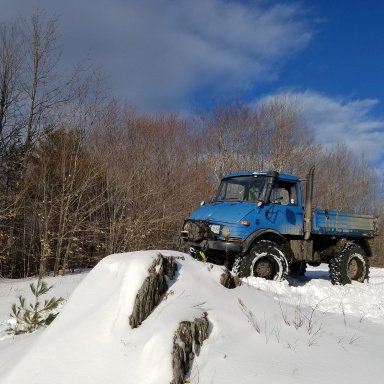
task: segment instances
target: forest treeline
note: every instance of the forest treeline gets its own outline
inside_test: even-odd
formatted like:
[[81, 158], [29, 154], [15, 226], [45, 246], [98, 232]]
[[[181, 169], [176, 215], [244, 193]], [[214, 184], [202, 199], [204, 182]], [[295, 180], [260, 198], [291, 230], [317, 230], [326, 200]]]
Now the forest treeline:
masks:
[[[380, 185], [369, 164], [357, 157], [342, 144], [332, 147], [325, 147], [316, 143], [312, 131], [300, 114], [293, 99], [277, 98], [254, 105], [248, 105], [240, 101], [214, 105], [207, 111], [185, 117], [169, 113], [157, 114], [143, 113], [108, 96], [103, 92], [101, 80], [97, 73], [81, 64], [67, 71], [62, 69], [58, 41], [58, 20], [37, 10], [29, 19], [0, 24], [0, 276], [14, 278], [46, 273], [59, 274], [78, 268], [91, 267], [108, 254], [143, 249], [175, 249], [184, 218], [203, 200], [209, 201], [223, 174], [238, 171], [275, 170], [304, 177], [312, 165], [316, 165], [315, 188], [315, 203], [324, 208], [379, 214], [384, 210], [378, 193]], [[383, 229], [374, 243], [374, 265], [383, 265]]]

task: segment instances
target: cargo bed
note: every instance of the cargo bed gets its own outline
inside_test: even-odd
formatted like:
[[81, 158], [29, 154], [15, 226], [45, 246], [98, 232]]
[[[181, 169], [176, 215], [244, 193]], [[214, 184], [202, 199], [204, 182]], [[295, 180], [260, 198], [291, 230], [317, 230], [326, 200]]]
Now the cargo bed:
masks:
[[378, 229], [377, 224], [378, 218], [370, 215], [363, 215], [337, 211], [331, 210], [314, 209], [313, 211], [312, 234], [330, 235], [350, 237], [364, 237], [371, 238], [377, 234]]

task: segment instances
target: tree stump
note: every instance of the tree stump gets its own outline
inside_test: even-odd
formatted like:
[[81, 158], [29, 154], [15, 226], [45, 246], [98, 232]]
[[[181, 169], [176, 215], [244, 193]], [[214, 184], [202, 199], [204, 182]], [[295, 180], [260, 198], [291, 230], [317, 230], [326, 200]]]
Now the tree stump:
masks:
[[190, 371], [194, 357], [194, 356], [199, 354], [203, 341], [208, 338], [208, 332], [209, 322], [207, 317], [207, 313], [204, 313], [203, 317], [197, 318], [193, 321], [184, 321], [180, 323], [174, 337], [172, 357], [173, 371], [173, 379], [171, 384], [183, 384], [185, 379], [185, 375]]
[[228, 269], [224, 269], [224, 272], [221, 274], [220, 279], [220, 284], [229, 289], [232, 289], [237, 287], [241, 285], [241, 281], [239, 277], [237, 275], [233, 275]]
[[172, 279], [177, 268], [173, 257], [169, 256], [165, 257], [160, 253], [148, 270], [149, 274], [145, 279], [141, 287], [136, 296], [132, 313], [129, 318], [129, 323], [132, 328], [137, 328], [152, 312], [162, 299], [163, 295], [167, 292], [168, 288], [165, 276], [167, 276]]

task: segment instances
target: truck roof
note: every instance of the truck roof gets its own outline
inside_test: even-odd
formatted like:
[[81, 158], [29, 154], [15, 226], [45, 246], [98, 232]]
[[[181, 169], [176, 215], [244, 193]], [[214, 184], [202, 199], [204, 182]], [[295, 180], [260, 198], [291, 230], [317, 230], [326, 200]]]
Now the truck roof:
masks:
[[[228, 174], [223, 176], [222, 179], [223, 180], [234, 177], [249, 176], [264, 176], [269, 175], [273, 172], [269, 171], [260, 171], [256, 172], [243, 172]], [[279, 179], [295, 181], [299, 180], [297, 176], [291, 175], [292, 174], [278, 173], [276, 171], [276, 175], [277, 175]]]

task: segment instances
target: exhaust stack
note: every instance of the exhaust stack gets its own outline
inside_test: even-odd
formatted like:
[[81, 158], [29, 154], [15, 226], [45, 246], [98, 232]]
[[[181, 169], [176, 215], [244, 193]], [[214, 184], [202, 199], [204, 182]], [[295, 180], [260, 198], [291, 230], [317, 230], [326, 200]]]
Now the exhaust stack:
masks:
[[312, 224], [312, 208], [313, 190], [314, 172], [315, 168], [316, 167], [312, 166], [309, 171], [308, 176], [307, 174], [306, 196], [305, 206], [304, 219], [304, 240], [309, 240], [311, 234]]

